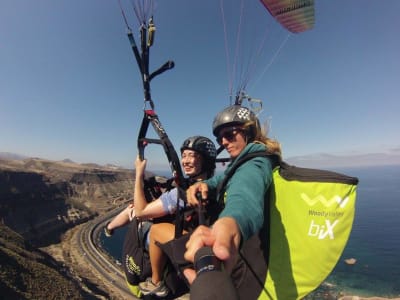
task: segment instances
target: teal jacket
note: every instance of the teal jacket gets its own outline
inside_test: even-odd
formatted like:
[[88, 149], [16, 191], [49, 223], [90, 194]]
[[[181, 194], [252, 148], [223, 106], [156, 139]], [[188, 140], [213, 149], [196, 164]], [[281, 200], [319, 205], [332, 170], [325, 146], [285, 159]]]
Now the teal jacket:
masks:
[[[242, 241], [245, 241], [261, 229], [264, 221], [264, 204], [267, 191], [272, 181], [272, 166], [270, 160], [264, 157], [256, 157], [246, 162], [237, 169], [234, 174], [228, 182], [225, 191], [225, 206], [218, 218], [231, 217], [235, 219], [239, 226], [242, 236]], [[209, 179], [204, 181], [208, 185], [210, 193], [215, 193], [219, 183], [223, 180], [225, 175], [236, 161], [248, 153], [260, 151], [266, 151], [266, 146], [262, 144], [249, 143], [235, 160], [230, 163], [223, 174], [216, 175]]]

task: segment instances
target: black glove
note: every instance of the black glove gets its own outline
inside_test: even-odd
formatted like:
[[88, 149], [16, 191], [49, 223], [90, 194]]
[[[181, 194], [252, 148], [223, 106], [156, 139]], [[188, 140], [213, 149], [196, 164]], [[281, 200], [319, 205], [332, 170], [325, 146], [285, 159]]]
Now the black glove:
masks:
[[239, 299], [230, 277], [221, 267], [221, 261], [215, 256], [210, 247], [203, 247], [196, 252], [194, 260], [195, 271], [198, 273], [196, 278], [190, 287], [190, 300], [223, 300], [227, 299], [232, 300]]

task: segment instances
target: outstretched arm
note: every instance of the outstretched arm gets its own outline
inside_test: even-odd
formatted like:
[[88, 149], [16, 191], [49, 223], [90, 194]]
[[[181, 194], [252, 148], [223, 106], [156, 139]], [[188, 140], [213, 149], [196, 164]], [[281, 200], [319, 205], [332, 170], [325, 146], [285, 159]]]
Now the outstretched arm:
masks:
[[[193, 262], [195, 253], [201, 248], [205, 246], [210, 246], [217, 258], [224, 262], [225, 269], [229, 272], [232, 270], [236, 260], [241, 238], [240, 230], [234, 218], [224, 217], [224, 218], [218, 219], [211, 228], [204, 226], [199, 226], [192, 234], [186, 245], [187, 249], [185, 253], [185, 258], [189, 261]], [[184, 273], [190, 283], [196, 278], [195, 270], [186, 269]]]

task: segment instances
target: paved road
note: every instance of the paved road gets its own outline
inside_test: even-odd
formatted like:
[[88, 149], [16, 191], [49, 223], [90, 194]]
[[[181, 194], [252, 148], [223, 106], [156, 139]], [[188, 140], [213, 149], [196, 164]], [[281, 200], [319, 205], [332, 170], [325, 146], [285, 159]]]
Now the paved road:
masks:
[[79, 252], [86, 257], [87, 261], [103, 278], [104, 282], [110, 282], [120, 293], [125, 299], [137, 299], [130, 292], [126, 284], [125, 277], [122, 268], [116, 265], [112, 258], [105, 253], [95, 242], [98, 241], [104, 225], [106, 221], [117, 214], [125, 207], [123, 207], [115, 210], [105, 215], [99, 217], [85, 224], [76, 235]]
[[[85, 224], [76, 235], [79, 252], [86, 256], [87, 261], [103, 278], [104, 282], [110, 282], [119, 292], [124, 299], [138, 299], [132, 294], [127, 286], [124, 273], [121, 267], [115, 264], [115, 261], [95, 242], [100, 240], [100, 235], [106, 222], [120, 212], [126, 206], [124, 205], [120, 208], [116, 209]], [[185, 294], [175, 299], [176, 300], [189, 300], [189, 294]]]

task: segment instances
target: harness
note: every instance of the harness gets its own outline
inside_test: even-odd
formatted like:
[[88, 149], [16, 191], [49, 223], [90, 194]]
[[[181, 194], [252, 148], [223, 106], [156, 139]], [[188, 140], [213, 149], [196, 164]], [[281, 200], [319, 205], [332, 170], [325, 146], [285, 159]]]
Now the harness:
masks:
[[[140, 24], [140, 49], [138, 46], [133, 35], [132, 30], [128, 24], [126, 16], [119, 0], [119, 4], [124, 21], [127, 28], [127, 35], [141, 75], [144, 97], [143, 116], [137, 139], [138, 154], [140, 159], [144, 159], [145, 148], [150, 144], [156, 144], [162, 146], [167, 157], [172, 174], [173, 180], [178, 190], [178, 199], [186, 199], [185, 191], [189, 185], [187, 180], [184, 177], [180, 163], [179, 157], [160, 120], [155, 110], [155, 106], [151, 96], [151, 80], [166, 71], [174, 68], [174, 62], [169, 60], [156, 70], [152, 72], [149, 71], [150, 47], [153, 45], [156, 29], [152, 15], [147, 21], [144, 16], [138, 17]], [[183, 218], [179, 208], [179, 201], [177, 201], [176, 217], [175, 224], [175, 237], [181, 236], [183, 229]], [[147, 135], [150, 123], [159, 138], [148, 138]]]

